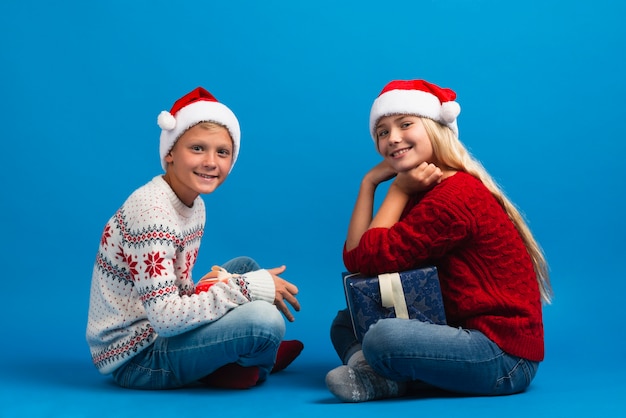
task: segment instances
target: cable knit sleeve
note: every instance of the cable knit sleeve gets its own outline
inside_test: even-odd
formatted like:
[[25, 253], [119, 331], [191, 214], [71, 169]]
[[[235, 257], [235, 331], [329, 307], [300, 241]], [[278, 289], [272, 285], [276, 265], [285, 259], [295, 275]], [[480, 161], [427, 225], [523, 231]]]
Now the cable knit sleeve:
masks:
[[457, 245], [468, 237], [471, 229], [471, 219], [468, 215], [464, 201], [465, 197], [452, 176], [422, 196], [411, 199], [407, 206], [401, 219], [390, 228], [372, 228], [364, 233], [357, 247], [347, 252], [344, 245], [344, 263], [349, 271], [372, 275], [395, 271], [404, 271], [426, 263], [430, 263], [450, 251]]

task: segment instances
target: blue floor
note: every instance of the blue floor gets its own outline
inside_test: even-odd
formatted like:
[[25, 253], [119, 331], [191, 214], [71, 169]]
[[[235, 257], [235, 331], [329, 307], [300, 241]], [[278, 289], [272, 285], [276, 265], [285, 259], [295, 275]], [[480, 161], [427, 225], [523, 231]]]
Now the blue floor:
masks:
[[[304, 340], [305, 349], [299, 358], [287, 369], [271, 376], [264, 384], [248, 390], [224, 390], [200, 388], [157, 392], [127, 390], [116, 387], [110, 378], [99, 375], [91, 363], [86, 345], [82, 339], [81, 319], [70, 322], [54, 331], [46, 332], [42, 324], [48, 320], [59, 323], [72, 315], [62, 311], [40, 321], [31, 321], [34, 332], [15, 333], [19, 338], [7, 338], [11, 333], [11, 324], [6, 324], [10, 332], [3, 337], [4, 352], [0, 359], [0, 418], [27, 417], [88, 417], [189, 416], [233, 417], [248, 416], [281, 417], [367, 416], [399, 416], [492, 417], [626, 417], [626, 407], [622, 399], [626, 393], [626, 349], [620, 335], [613, 341], [603, 336], [603, 330], [594, 331], [585, 320], [573, 314], [568, 325], [561, 324], [561, 306], [546, 307], [547, 357], [529, 390], [521, 394], [504, 397], [461, 397], [439, 392], [427, 392], [400, 399], [354, 404], [341, 404], [325, 389], [324, 378], [326, 372], [339, 364], [327, 336], [327, 325], [333, 314], [330, 310], [302, 311], [295, 323], [288, 325], [287, 337]], [[586, 338], [581, 341], [573, 326], [575, 322], [588, 329]]]
[[601, 368], [586, 371], [579, 377], [566, 372], [570, 362], [552, 361], [544, 364], [531, 388], [523, 394], [499, 398], [458, 397], [435, 392], [426, 393], [400, 399], [357, 404], [339, 404], [326, 389], [324, 383], [325, 372], [336, 364], [330, 356], [319, 357], [309, 351], [288, 369], [271, 377], [267, 382], [251, 390], [235, 391], [208, 389], [190, 389], [162, 392], [131, 391], [117, 388], [109, 378], [99, 376], [86, 358], [64, 359], [20, 359], [8, 362], [4, 358], [0, 383], [0, 417], [53, 417], [222, 416], [307, 417], [338, 416], [345, 414], [352, 416], [400, 416], [413, 413], [417, 416], [475, 417], [626, 417], [623, 398], [626, 393], [623, 365], [616, 369]]
[[273, 375], [263, 384], [250, 390], [236, 391], [199, 388], [156, 392], [127, 390], [116, 387], [109, 377], [101, 376], [90, 362], [89, 351], [84, 338], [89, 280], [75, 280], [72, 290], [67, 286], [48, 286], [44, 291], [30, 292], [27, 298], [15, 297], [24, 290], [15, 281], [7, 283], [5, 303], [0, 304], [2, 343], [0, 347], [0, 418], [39, 417], [131, 417], [148, 416], [239, 417], [243, 416], [286, 417], [366, 416], [371, 417], [393, 416], [496, 417], [592, 417], [626, 417], [626, 406], [623, 400], [626, 390], [626, 346], [623, 322], [618, 314], [626, 287], [618, 278], [626, 275], [621, 264], [605, 265], [604, 276], [614, 278], [611, 293], [602, 289], [597, 277], [557, 266], [553, 275], [556, 294], [555, 302], [544, 309], [546, 357], [528, 391], [518, 395], [503, 397], [460, 397], [438, 392], [421, 393], [406, 398], [357, 404], [341, 404], [325, 388], [324, 375], [339, 364], [330, 342], [328, 328], [336, 311], [345, 301], [332, 277], [321, 279], [305, 273], [306, 265], [293, 266], [292, 275], [299, 278], [303, 310], [297, 314], [295, 323], [287, 323], [286, 339], [299, 339], [306, 344], [301, 356], [285, 370]]

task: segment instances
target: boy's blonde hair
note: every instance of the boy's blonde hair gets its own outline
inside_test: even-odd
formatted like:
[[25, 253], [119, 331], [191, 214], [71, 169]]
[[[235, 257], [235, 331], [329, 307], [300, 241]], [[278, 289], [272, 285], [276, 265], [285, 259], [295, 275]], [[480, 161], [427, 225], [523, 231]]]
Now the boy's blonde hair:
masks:
[[501, 205], [519, 232], [531, 257], [539, 286], [542, 300], [549, 305], [553, 294], [550, 282], [548, 267], [543, 251], [534, 238], [521, 213], [505, 194], [479, 161], [474, 158], [451, 130], [437, 122], [428, 118], [420, 117], [432, 144], [434, 157], [442, 169], [450, 169], [465, 172], [479, 179], [487, 188]]

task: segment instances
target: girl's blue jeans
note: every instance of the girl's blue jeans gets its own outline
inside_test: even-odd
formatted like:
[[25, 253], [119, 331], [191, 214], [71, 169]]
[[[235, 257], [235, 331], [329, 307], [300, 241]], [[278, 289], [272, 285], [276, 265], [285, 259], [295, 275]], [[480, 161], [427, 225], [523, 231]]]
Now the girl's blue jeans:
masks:
[[350, 316], [347, 310], [340, 310], [331, 325], [331, 339], [335, 349], [345, 365], [351, 355], [361, 348], [368, 363], [378, 374], [395, 381], [411, 382], [410, 387], [433, 387], [458, 393], [474, 395], [504, 395], [522, 392], [529, 386], [537, 371], [539, 363], [507, 354], [481, 332], [474, 330], [432, 324], [419, 321], [393, 318], [379, 320], [366, 333], [360, 345], [353, 332]]
[[[152, 345], [131, 359], [125, 364], [113, 372], [113, 378], [122, 387], [138, 389], [172, 389], [191, 385], [226, 364], [237, 363], [244, 367], [258, 366], [260, 371], [259, 380], [265, 380], [273, 367], [278, 347], [285, 333], [285, 323], [279, 310], [272, 304], [262, 301], [254, 301], [235, 308], [219, 319], [177, 336], [167, 338], [157, 337]], [[255, 261], [247, 257], [238, 257], [222, 265], [228, 272], [240, 274], [260, 269]]]

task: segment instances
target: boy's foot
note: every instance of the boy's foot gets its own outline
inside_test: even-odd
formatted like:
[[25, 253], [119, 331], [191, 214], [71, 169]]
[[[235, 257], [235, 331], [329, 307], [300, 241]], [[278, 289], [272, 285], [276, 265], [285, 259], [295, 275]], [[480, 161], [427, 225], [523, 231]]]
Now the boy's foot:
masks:
[[275, 364], [271, 372], [271, 373], [275, 373], [280, 371], [284, 369], [295, 360], [302, 351], [304, 347], [302, 342], [298, 340], [288, 340], [284, 341], [281, 341], [277, 353]]
[[209, 375], [199, 380], [203, 383], [215, 387], [231, 389], [247, 389], [256, 385], [259, 379], [259, 368], [256, 366], [248, 367], [244, 367], [236, 363], [230, 363], [218, 369]]

